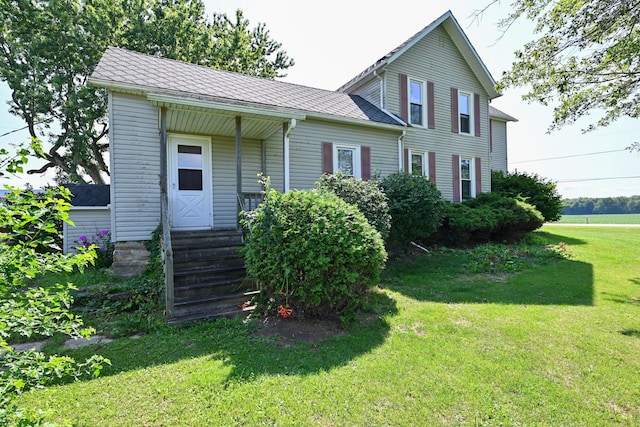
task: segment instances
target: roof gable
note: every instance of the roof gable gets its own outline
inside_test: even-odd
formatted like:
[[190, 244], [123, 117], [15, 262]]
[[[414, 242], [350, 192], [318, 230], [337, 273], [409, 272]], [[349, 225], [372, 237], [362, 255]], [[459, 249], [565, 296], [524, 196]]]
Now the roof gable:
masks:
[[448, 11], [370, 66], [338, 89], [341, 92], [347, 92], [361, 81], [366, 79], [376, 71], [388, 65], [393, 62], [401, 56], [408, 50], [441, 25], [449, 35], [454, 44], [470, 67], [476, 77], [486, 91], [490, 100], [501, 95], [495, 89], [495, 81], [450, 10]]
[[294, 114], [303, 114], [319, 118], [340, 120], [361, 121], [365, 123], [401, 126], [402, 122], [358, 96], [339, 92], [313, 88], [274, 80], [218, 70], [202, 66], [144, 54], [110, 46], [104, 54], [89, 80], [91, 84], [112, 89], [130, 91], [149, 96], [164, 95], [184, 99], [251, 107], [259, 110], [272, 111]]

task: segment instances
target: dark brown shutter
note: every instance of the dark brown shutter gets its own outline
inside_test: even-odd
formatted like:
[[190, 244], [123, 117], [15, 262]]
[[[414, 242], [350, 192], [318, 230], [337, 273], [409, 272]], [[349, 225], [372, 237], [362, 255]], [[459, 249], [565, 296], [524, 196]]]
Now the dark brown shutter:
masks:
[[459, 155], [453, 155], [452, 158], [453, 185], [453, 202], [461, 202], [461, 193], [460, 184], [461, 186], [460, 177], [460, 160]]
[[435, 111], [434, 88], [434, 83], [430, 81], [427, 81], [427, 111], [428, 115], [427, 120], [429, 129], [435, 129]]
[[322, 166], [324, 174], [333, 174], [333, 144], [328, 142], [322, 142]]
[[451, 117], [452, 133], [459, 133], [459, 121], [458, 98], [458, 88], [451, 88]]
[[476, 138], [481, 136], [481, 130], [480, 123], [481, 125], [480, 116], [480, 95], [476, 93], [474, 93], [474, 129]]
[[489, 126], [490, 152], [491, 154], [493, 151], [493, 132], [492, 128], [493, 126], [493, 122], [490, 118], [489, 122]]
[[482, 192], [482, 175], [481, 162], [481, 158], [476, 156], [475, 161], [475, 179], [476, 191], [476, 195]]
[[371, 150], [369, 146], [361, 146], [361, 178], [364, 180], [369, 180], [371, 177]]
[[408, 101], [408, 76], [405, 74], [399, 74], [400, 82], [400, 115], [401, 119], [407, 123], [409, 122]]
[[405, 148], [403, 152], [403, 168], [404, 172], [409, 173], [409, 150]]
[[435, 183], [436, 181], [436, 153], [434, 152], [428, 152], [428, 168], [429, 180]]

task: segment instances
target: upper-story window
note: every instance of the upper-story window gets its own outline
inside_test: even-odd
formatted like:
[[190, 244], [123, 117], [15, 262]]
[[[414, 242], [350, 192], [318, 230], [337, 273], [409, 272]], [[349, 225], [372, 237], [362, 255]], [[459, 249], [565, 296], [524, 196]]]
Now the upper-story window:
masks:
[[419, 81], [415, 80], [410, 80], [409, 88], [410, 112], [410, 124], [418, 125], [423, 126], [424, 106], [424, 92], [423, 83]]
[[472, 132], [472, 119], [471, 115], [472, 107], [472, 99], [471, 94], [462, 92], [460, 92], [458, 101], [459, 115], [459, 127], [460, 133], [471, 134]]

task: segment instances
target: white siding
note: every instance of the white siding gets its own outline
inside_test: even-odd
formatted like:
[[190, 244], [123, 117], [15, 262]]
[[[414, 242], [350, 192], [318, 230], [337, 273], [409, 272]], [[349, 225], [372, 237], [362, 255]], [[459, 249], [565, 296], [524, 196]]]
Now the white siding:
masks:
[[309, 120], [300, 123], [290, 136], [291, 189], [304, 189], [313, 188], [323, 173], [322, 168], [322, 142], [360, 146], [369, 146], [371, 150], [371, 174], [385, 176], [398, 171], [397, 150], [397, 139], [401, 132], [396, 132], [372, 128]]
[[262, 170], [262, 149], [261, 142], [256, 140], [242, 140], [242, 192], [258, 192], [263, 190], [258, 182], [258, 175]]
[[152, 231], [160, 224], [160, 142], [158, 120], [158, 109], [150, 104], [146, 99], [112, 92], [110, 108], [111, 125], [110, 134], [110, 150], [112, 169], [111, 183], [113, 197], [110, 205], [114, 211], [114, 225], [111, 237], [117, 242], [143, 240], [150, 240]]
[[212, 149], [213, 209], [213, 222], [214, 228], [228, 228], [235, 227], [237, 223], [236, 169], [235, 147], [235, 143], [232, 139], [214, 138]]
[[380, 90], [381, 84], [381, 79], [375, 78], [369, 82], [365, 85], [353, 91], [353, 93], [360, 96], [379, 108], [382, 108], [380, 96], [382, 95]]
[[[468, 65], [453, 43], [447, 32], [442, 27], [438, 27], [409, 49], [400, 57], [390, 64], [385, 73], [385, 108], [400, 116], [400, 74], [405, 74], [412, 78], [434, 82], [435, 122], [435, 129], [418, 128], [413, 132], [408, 132], [404, 146], [414, 152], [432, 151], [436, 153], [436, 184], [445, 199], [452, 200], [453, 192], [452, 155], [456, 154], [465, 157], [480, 157], [482, 161], [482, 192], [490, 191], [488, 96]], [[451, 87], [456, 87], [461, 91], [480, 94], [480, 113], [481, 137], [452, 133], [451, 128]]]
[[89, 237], [89, 238], [99, 231], [104, 230], [111, 230], [111, 215], [108, 207], [72, 207], [69, 212], [69, 218], [74, 224], [73, 226], [67, 223], [63, 223], [63, 250], [65, 254], [73, 251], [77, 245], [78, 238], [82, 235]]
[[491, 170], [500, 170], [506, 173], [508, 171], [507, 150], [507, 123], [503, 121], [491, 120], [492, 138], [492, 144], [493, 150], [491, 154]]
[[[264, 172], [266, 176], [270, 177], [271, 185], [273, 188], [279, 191], [284, 191], [284, 172], [283, 149], [283, 136], [282, 131], [277, 131], [265, 141], [266, 147], [266, 169]], [[293, 134], [297, 133], [297, 128], [293, 130]]]

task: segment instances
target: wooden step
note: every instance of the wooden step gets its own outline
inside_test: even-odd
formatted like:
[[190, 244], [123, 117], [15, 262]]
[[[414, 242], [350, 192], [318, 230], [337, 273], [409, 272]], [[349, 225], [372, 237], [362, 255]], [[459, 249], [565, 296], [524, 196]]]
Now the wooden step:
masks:
[[174, 318], [169, 322], [173, 324], [189, 322], [203, 319], [223, 317], [246, 316], [252, 311], [254, 307], [249, 305], [253, 296], [259, 294], [258, 290], [249, 292], [240, 292], [223, 296], [192, 299], [176, 302], [174, 306]]
[[244, 260], [239, 251], [243, 244], [243, 235], [235, 229], [224, 229], [222, 230], [174, 231], [171, 238], [174, 257], [174, 317], [169, 323], [182, 323], [209, 318], [247, 315], [246, 304], [256, 292], [252, 281], [247, 281]]

